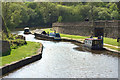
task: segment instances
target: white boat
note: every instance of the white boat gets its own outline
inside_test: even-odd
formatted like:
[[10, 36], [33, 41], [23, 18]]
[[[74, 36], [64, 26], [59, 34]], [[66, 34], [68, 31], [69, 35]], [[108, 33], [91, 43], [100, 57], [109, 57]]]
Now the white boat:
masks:
[[101, 49], [103, 49], [103, 40], [101, 39], [88, 38], [84, 40], [84, 46], [89, 48], [92, 49], [96, 50]]
[[24, 28], [24, 34], [31, 34], [31, 33], [28, 27]]

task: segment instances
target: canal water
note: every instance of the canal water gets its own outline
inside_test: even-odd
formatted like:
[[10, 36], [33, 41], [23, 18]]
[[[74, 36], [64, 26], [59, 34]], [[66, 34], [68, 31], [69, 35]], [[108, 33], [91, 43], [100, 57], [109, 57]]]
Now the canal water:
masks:
[[24, 35], [23, 32], [24, 31], [17, 31], [13, 33], [15, 33], [25, 36], [27, 41], [41, 42], [42, 43], [44, 47], [43, 50], [42, 59], [30, 64], [19, 69], [11, 73], [10, 73], [3, 78], [118, 78], [118, 57], [112, 56], [113, 55], [108, 55], [106, 54], [112, 53], [108, 51], [90, 51], [82, 49], [81, 48], [83, 47], [79, 47], [82, 45], [80, 43], [79, 45], [69, 42], [57, 42], [41, 40], [38, 40], [33, 37], [35, 36], [30, 34], [28, 35]]

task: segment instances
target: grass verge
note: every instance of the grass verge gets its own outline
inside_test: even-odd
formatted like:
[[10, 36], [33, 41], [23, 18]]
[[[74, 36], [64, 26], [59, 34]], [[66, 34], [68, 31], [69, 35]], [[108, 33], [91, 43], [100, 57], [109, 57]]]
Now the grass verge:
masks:
[[5, 56], [1, 57], [0, 56], [0, 60], [3, 60], [0, 62], [0, 66], [4, 66], [6, 64], [10, 64], [12, 62], [20, 60], [25, 58], [36, 54], [36, 52], [40, 47], [41, 43], [33, 42], [29, 42], [28, 40], [27, 44], [20, 47], [16, 49], [12, 49], [10, 55]]
[[120, 51], [120, 48], [116, 48], [112, 46], [105, 45], [103, 46], [114, 50]]

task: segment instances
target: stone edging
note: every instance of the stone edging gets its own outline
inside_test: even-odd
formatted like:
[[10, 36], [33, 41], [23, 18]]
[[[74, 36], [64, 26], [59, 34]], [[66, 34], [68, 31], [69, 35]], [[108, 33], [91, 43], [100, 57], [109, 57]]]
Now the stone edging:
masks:
[[[6, 74], [8, 73], [11, 72], [21, 67], [25, 66], [26, 65], [41, 59], [42, 58], [43, 45], [41, 44], [40, 49], [37, 51], [38, 53], [37, 54], [29, 57], [27, 57], [24, 59], [12, 63], [14, 63], [8, 64], [0, 68], [0, 72], [2, 72], [0, 73], [0, 77], [1, 77]], [[39, 51], [39, 52], [38, 51]]]
[[81, 43], [84, 44], [81, 42], [76, 40], [68, 39], [61, 39], [61, 41], [65, 41], [74, 42]]

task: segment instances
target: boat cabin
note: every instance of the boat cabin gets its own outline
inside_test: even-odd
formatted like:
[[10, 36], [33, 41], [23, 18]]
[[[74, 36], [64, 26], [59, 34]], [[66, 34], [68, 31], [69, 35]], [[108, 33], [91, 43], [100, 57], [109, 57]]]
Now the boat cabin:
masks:
[[28, 27], [24, 28], [24, 34], [30, 34], [31, 33]]
[[48, 33], [50, 32], [46, 33], [45, 31], [41, 30], [37, 30], [39, 29], [35, 30], [35, 34], [34, 32], [35, 38], [40, 39], [55, 40], [61, 40], [60, 34], [58, 33], [53, 32], [55, 33]]
[[54, 37], [55, 40], [60, 40], [61, 38], [59, 33], [51, 33], [50, 32], [49, 37]]
[[103, 49], [103, 40], [101, 39], [88, 38], [84, 40], [84, 46], [92, 49]]

